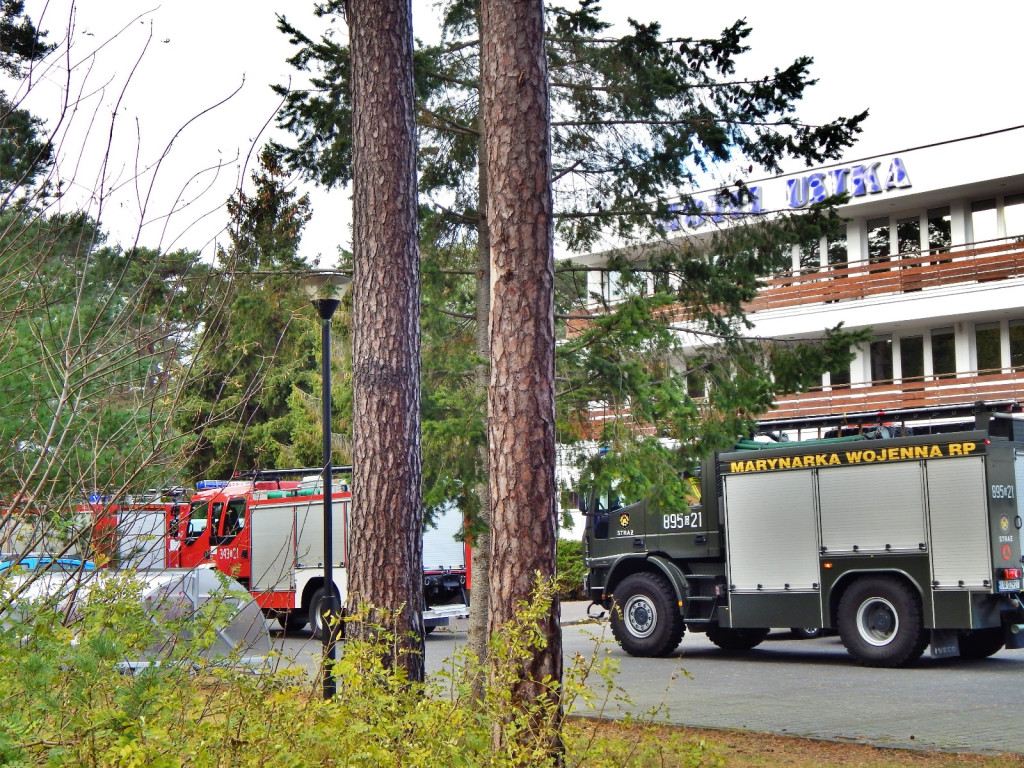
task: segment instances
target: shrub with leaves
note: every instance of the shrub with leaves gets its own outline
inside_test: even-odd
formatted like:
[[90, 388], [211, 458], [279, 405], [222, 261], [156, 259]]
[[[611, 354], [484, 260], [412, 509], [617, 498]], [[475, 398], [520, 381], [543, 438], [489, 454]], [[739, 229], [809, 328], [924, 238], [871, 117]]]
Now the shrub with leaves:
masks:
[[[203, 653], [235, 606], [213, 599], [194, 612], [152, 611], [145, 606], [137, 579], [112, 577], [97, 584], [86, 600], [70, 613], [57, 603], [39, 602], [19, 620], [7, 613], [0, 636], [0, 766], [140, 766], [306, 766], [427, 767], [586, 766], [590, 768], [657, 765], [706, 768], [722, 764], [704, 743], [646, 738], [647, 727], [627, 720], [627, 727], [608, 729], [605, 715], [622, 715], [617, 706], [626, 699], [615, 684], [616, 664], [601, 652], [599, 640], [591, 657], [577, 656], [561, 683], [549, 681], [552, 695], [524, 710], [509, 706], [509, 696], [521, 666], [544, 637], [536, 626], [553, 594], [553, 585], [543, 587], [501, 636], [493, 638], [489, 677], [483, 701], [472, 698], [470, 676], [480, 671], [470, 653], [462, 652], [425, 684], [409, 681], [401, 667], [387, 665], [384, 650], [397, 646], [397, 635], [386, 626], [377, 626], [370, 641], [346, 641], [333, 668], [338, 694], [330, 701], [322, 701], [319, 684], [301, 670], [273, 665], [258, 675], [228, 665], [210, 665]], [[138, 657], [143, 649], [157, 650], [159, 662], [133, 674], [124, 674], [124, 661]], [[594, 719], [563, 719], [561, 712], [590, 716]], [[0, 606], [8, 605], [9, 595], [0, 584]]]
[[577, 600], [586, 598], [583, 592], [583, 579], [587, 570], [584, 559], [582, 541], [565, 539], [560, 538], [557, 543], [557, 582], [559, 598], [565, 600]]

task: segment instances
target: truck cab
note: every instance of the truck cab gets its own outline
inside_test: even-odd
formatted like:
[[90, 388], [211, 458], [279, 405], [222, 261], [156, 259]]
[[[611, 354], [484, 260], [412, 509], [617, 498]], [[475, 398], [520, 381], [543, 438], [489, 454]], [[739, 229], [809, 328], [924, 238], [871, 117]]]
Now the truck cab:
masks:
[[608, 599], [605, 587], [636, 567], [639, 561], [685, 559], [698, 561], [715, 555], [720, 551], [721, 543], [717, 520], [711, 520], [703, 502], [706, 497], [701, 485], [702, 472], [695, 472], [693, 477], [686, 476], [688, 492], [685, 497], [664, 501], [643, 500], [632, 502], [625, 500], [615, 488], [607, 487], [598, 490], [582, 501], [581, 508], [586, 517], [584, 547], [592, 572], [587, 586], [588, 596], [599, 602]]

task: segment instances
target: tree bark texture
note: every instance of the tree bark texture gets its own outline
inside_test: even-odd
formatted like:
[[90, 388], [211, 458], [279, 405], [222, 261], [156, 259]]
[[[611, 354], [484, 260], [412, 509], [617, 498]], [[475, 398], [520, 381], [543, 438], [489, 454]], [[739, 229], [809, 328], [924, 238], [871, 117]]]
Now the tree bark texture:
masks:
[[[488, 394], [489, 471], [492, 527], [489, 616], [490, 632], [500, 631], [516, 612], [517, 604], [530, 599], [538, 576], [555, 577], [557, 526], [555, 501], [554, 340], [554, 274], [549, 111], [542, 0], [481, 0], [481, 83], [488, 190], [487, 219], [491, 245], [490, 378]], [[550, 694], [540, 680], [546, 675], [561, 681], [562, 659], [558, 599], [540, 624], [549, 642], [525, 667], [515, 694], [520, 702], [528, 703]]]
[[[476, 489], [480, 502], [480, 518], [476, 523], [471, 552], [473, 584], [468, 625], [468, 647], [480, 662], [482, 671], [488, 658], [489, 576], [491, 557], [491, 521], [489, 487], [487, 476], [488, 453], [487, 446], [482, 445], [479, 458], [483, 468], [484, 481], [478, 484]], [[478, 152], [478, 201], [479, 219], [477, 227], [476, 322], [475, 347], [480, 361], [474, 373], [474, 385], [481, 394], [486, 393], [489, 383], [489, 364], [490, 262], [490, 238], [486, 220], [488, 179], [485, 151]], [[471, 681], [473, 697], [481, 702], [484, 697], [484, 679], [481, 673]], [[483, 121], [480, 117], [480, 134], [483, 135]]]
[[[413, 76], [412, 63], [413, 44], [410, 0], [347, 0], [345, 7], [351, 42], [353, 123], [354, 272], [353, 291], [353, 503], [349, 527], [349, 611], [363, 601], [379, 609], [398, 612], [400, 658], [390, 660], [408, 669], [411, 679], [423, 680], [422, 479], [420, 428], [420, 301]], [[367, 625], [354, 623], [355, 633], [366, 633]]]

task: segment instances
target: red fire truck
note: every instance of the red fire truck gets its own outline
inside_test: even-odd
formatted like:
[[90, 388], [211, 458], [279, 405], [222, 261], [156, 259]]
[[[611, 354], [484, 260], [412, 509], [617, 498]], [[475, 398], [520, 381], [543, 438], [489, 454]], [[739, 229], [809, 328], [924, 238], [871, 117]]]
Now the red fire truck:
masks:
[[116, 498], [92, 494], [87, 503], [79, 505], [78, 510], [82, 524], [89, 532], [90, 557], [98, 558], [108, 567], [132, 567], [138, 569], [150, 569], [172, 567], [168, 560], [166, 535], [169, 520], [188, 509], [187, 489], [176, 487]]
[[[204, 481], [197, 484], [197, 490], [188, 503], [163, 503], [146, 510], [121, 508], [105, 515], [101, 531], [116, 525], [120, 541], [127, 530], [152, 530], [156, 519], [161, 520], [161, 563], [152, 566], [136, 559], [135, 567], [189, 568], [209, 564], [238, 580], [250, 591], [265, 614], [275, 618], [287, 630], [298, 630], [312, 621], [313, 636], [323, 637], [318, 606], [327, 594], [324, 572], [323, 486], [319, 468], [243, 473], [228, 481]], [[468, 593], [470, 580], [468, 544], [456, 540], [462, 521], [457, 509], [441, 515], [424, 535], [424, 591], [427, 608], [423, 616], [427, 633], [453, 619], [468, 616]], [[340, 468], [333, 489], [333, 580], [336, 595], [342, 603], [347, 592], [346, 566], [348, 513], [351, 500], [346, 468]], [[120, 557], [123, 564], [133, 564], [132, 558]]]

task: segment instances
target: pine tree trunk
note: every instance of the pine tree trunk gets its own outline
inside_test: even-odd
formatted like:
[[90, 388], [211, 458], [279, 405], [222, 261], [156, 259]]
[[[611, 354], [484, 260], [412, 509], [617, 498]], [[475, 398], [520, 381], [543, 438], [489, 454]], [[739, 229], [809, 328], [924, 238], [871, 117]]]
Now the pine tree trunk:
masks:
[[[489, 474], [492, 523], [492, 559], [490, 573], [490, 632], [500, 631], [514, 616], [518, 602], [530, 600], [538, 576], [554, 578], [556, 557], [554, 378], [554, 277], [549, 114], [542, 0], [481, 0], [481, 83], [488, 185], [487, 219], [491, 245], [490, 381], [488, 395]], [[524, 667], [513, 698], [521, 707], [551, 695], [542, 678], [562, 679], [562, 653], [557, 599], [539, 625], [548, 642]]]
[[[468, 646], [484, 669], [489, 654], [488, 635], [489, 574], [491, 559], [491, 522], [489, 488], [487, 473], [488, 452], [485, 444], [480, 450], [480, 460], [484, 467], [484, 481], [478, 484], [476, 490], [480, 500], [480, 514], [475, 526], [477, 532], [473, 539], [471, 551], [473, 584], [468, 627]], [[478, 152], [478, 208], [480, 212], [477, 230], [476, 321], [476, 351], [480, 361], [474, 373], [474, 385], [480, 393], [485, 393], [489, 382], [489, 335], [490, 289], [490, 238], [486, 219], [488, 178], [485, 152]], [[485, 679], [479, 673], [471, 682], [474, 701], [483, 701]], [[483, 135], [482, 116], [479, 124]]]
[[[353, 324], [353, 504], [349, 521], [348, 606], [350, 612], [362, 602], [398, 614], [398, 657], [389, 661], [407, 669], [412, 680], [423, 680], [422, 475], [420, 448], [420, 318], [411, 9], [409, 0], [347, 0], [345, 8], [350, 32], [352, 58], [354, 243]], [[366, 623], [350, 627], [358, 634], [367, 634]]]

